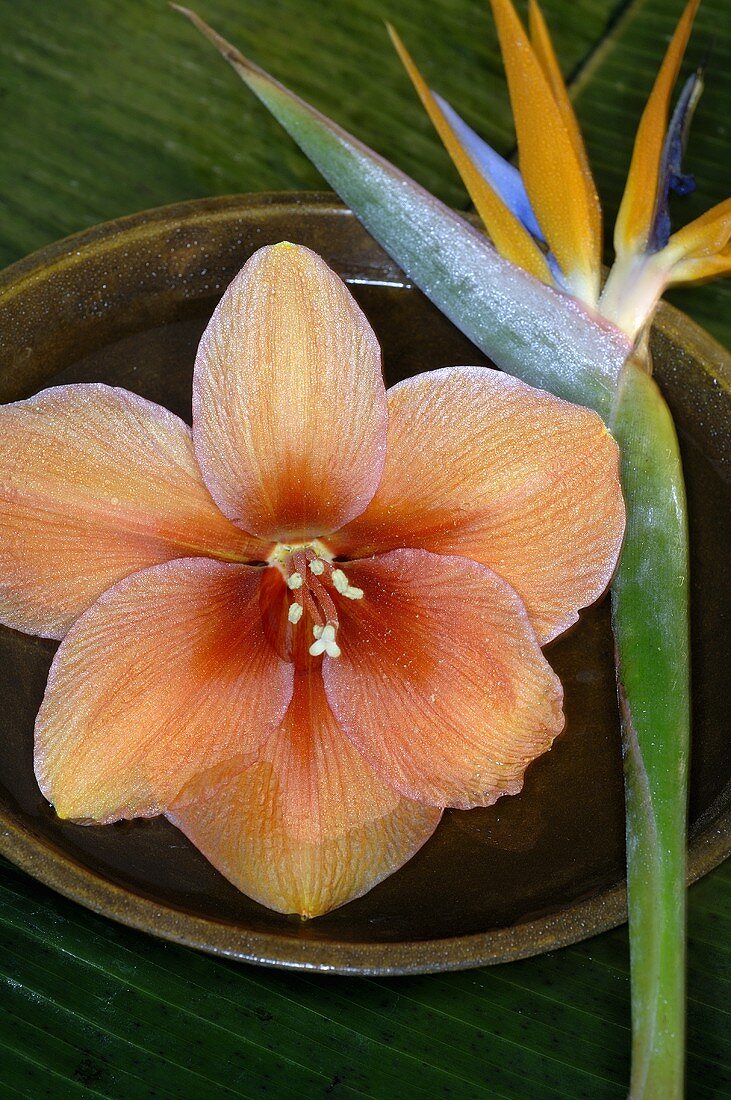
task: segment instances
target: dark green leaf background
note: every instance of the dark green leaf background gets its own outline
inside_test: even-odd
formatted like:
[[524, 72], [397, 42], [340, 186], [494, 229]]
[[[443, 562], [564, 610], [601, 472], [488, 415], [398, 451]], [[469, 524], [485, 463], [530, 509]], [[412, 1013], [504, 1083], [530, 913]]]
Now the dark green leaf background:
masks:
[[[628, 1076], [629, 995], [625, 929], [545, 957], [469, 973], [385, 981], [290, 975], [230, 964], [147, 938], [90, 915], [3, 863], [0, 867], [0, 1006], [0, 1096], [194, 1099], [200, 1096], [430, 1098], [623, 1097]], [[226, 192], [322, 187], [317, 174], [223, 63], [162, 0], [5, 0], [0, 6], [0, 264], [9, 263], [43, 244], [96, 222], [171, 201]], [[513, 148], [508, 103], [485, 0], [199, 0], [201, 14], [278, 76], [448, 201], [463, 206], [466, 199], [387, 42], [382, 19], [394, 21], [432, 83], [502, 151]], [[674, 0], [545, 0], [564, 70], [569, 73], [607, 211], [616, 210], [637, 117], [681, 4]], [[689, 1097], [731, 1096], [731, 1045], [729, 1041], [729, 871], [720, 869], [690, 891]], [[707, 89], [688, 151], [688, 168], [697, 175], [697, 192], [674, 207], [679, 224], [724, 198], [728, 185], [731, 46], [728, 0], [704, 0], [689, 63], [709, 58]], [[719, 284], [676, 294], [675, 301], [726, 343], [731, 343], [730, 287]]]

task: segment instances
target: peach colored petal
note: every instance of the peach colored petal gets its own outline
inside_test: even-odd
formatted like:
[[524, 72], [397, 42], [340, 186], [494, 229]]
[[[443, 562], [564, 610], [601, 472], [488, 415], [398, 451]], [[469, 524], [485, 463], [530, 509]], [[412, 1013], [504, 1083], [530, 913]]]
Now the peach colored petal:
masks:
[[292, 702], [280, 728], [264, 744], [258, 762], [240, 775], [222, 775], [211, 785], [193, 783], [168, 816], [236, 887], [271, 909], [313, 918], [362, 895], [408, 860], [434, 832], [442, 811], [405, 799], [380, 780], [338, 728], [325, 698], [319, 667], [310, 672], [297, 674]]
[[45, 390], [31, 399], [0, 407], [0, 622], [27, 632], [59, 638], [103, 591], [131, 572], [175, 558], [208, 555], [234, 560], [261, 559], [269, 549], [230, 523], [217, 508], [204, 485], [194, 455], [190, 429], [169, 411], [126, 391], [101, 385], [72, 385]]
[[389, 429], [386, 466], [381, 484], [367, 511], [328, 541], [335, 553], [357, 558], [401, 546], [419, 547], [438, 553], [462, 555], [483, 563], [506, 580], [521, 596], [542, 645], [576, 621], [578, 609], [594, 602], [608, 586], [619, 555], [624, 529], [624, 508], [619, 480], [617, 447], [598, 415], [487, 368], [459, 367], [426, 373], [399, 384], [389, 391]]
[[563, 726], [561, 685], [544, 658], [521, 602], [509, 585], [485, 567], [464, 558], [435, 555], [422, 550], [405, 549], [347, 564], [348, 581], [363, 590], [363, 599], [341, 601], [338, 640], [342, 656], [324, 659], [323, 672], [328, 700], [339, 725], [383, 779], [406, 796], [432, 805], [468, 808], [492, 804], [498, 797], [521, 790], [525, 766], [549, 748]]
[[311, 250], [286, 243], [260, 249], [228, 287], [200, 343], [194, 378], [194, 435], [199, 462], [212, 495], [227, 516], [261, 537], [285, 542], [303, 540], [332, 531], [363, 510], [375, 491], [383, 465], [387, 416], [379, 346], [372, 329], [342, 281]]
[[133, 574], [106, 592], [74, 626], [58, 649], [36, 724], [35, 771], [41, 789], [61, 817], [105, 823], [119, 819], [163, 813], [193, 776], [228, 761], [247, 767], [265, 738], [278, 726], [290, 702], [293, 676], [292, 666], [282, 661], [266, 640], [259, 604], [262, 569], [204, 559], [182, 559]]

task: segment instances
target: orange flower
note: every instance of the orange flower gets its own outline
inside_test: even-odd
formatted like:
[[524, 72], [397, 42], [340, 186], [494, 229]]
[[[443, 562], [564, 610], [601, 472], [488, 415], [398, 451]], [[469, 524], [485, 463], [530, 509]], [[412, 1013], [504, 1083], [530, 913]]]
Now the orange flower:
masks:
[[[680, 169], [690, 124], [704, 85], [700, 71], [688, 78], [671, 117], [670, 102], [700, 0], [689, 0], [672, 38], [640, 122], [614, 236], [616, 259], [601, 289], [602, 212], [580, 130], [538, 0], [530, 0], [527, 32], [511, 0], [491, 0], [510, 93], [519, 153], [519, 172], [469, 128], [447, 102], [430, 89], [394, 28], [388, 28], [395, 47], [430, 118], [462, 178], [479, 215], [500, 254], [537, 278], [574, 296], [622, 329], [632, 340], [645, 339], [657, 303], [668, 286], [708, 279], [731, 272], [731, 198], [671, 235], [668, 202], [670, 190], [686, 193], [694, 184]], [[205, 34], [209, 30], [191, 15]]]
[[598, 416], [487, 368], [456, 367], [417, 376], [385, 392], [376, 337], [342, 282], [308, 249], [282, 244], [257, 251], [226, 292], [201, 341], [195, 368], [193, 432], [171, 413], [127, 392], [98, 385], [63, 386], [0, 409], [0, 619], [25, 631], [61, 639], [36, 727], [36, 775], [60, 817], [95, 823], [165, 813], [232, 882], [268, 907], [313, 917], [358, 896], [403, 864], [432, 835], [444, 807], [484, 806], [521, 788], [526, 764], [549, 747], [563, 725], [561, 687], [540, 650], [604, 591], [618, 558], [624, 523], [615, 445]]

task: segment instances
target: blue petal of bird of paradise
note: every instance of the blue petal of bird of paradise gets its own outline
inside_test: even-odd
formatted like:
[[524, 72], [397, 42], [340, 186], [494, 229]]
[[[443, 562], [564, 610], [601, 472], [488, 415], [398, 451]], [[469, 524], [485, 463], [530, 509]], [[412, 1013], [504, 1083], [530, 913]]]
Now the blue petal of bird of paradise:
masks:
[[[433, 92], [438, 104], [464, 147], [481, 173], [503, 202], [537, 240], [545, 244], [545, 238], [533, 209], [519, 170], [497, 152], [466, 123], [443, 97]], [[557, 285], [565, 288], [565, 282], [560, 268], [553, 254], [548, 251], [546, 258]]]
[[433, 92], [438, 103], [457, 135], [460, 141], [493, 190], [498, 194], [505, 204], [535, 238], [544, 243], [545, 239], [532, 207], [519, 170], [499, 154], [466, 123], [443, 97]]
[[680, 195], [689, 194], [695, 187], [694, 178], [682, 172], [682, 161], [694, 112], [703, 90], [703, 71], [698, 70], [688, 78], [681, 92], [670, 122], [664, 144], [658, 183], [656, 211], [648, 242], [648, 249], [653, 252], [661, 249], [667, 244], [671, 231], [668, 201], [671, 190]]

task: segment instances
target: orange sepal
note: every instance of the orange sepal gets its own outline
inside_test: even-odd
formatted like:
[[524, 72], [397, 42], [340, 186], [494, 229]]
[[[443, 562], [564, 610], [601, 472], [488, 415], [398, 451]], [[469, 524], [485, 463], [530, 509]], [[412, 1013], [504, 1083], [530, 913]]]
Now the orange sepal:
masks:
[[677, 231], [671, 236], [663, 253], [680, 260], [709, 258], [724, 251], [728, 246], [731, 239], [731, 197], [715, 206]]
[[655, 216], [660, 171], [668, 121], [670, 99], [685, 51], [700, 0], [689, 0], [670, 43], [642, 116], [637, 132], [629, 171], [622, 200], [615, 224], [614, 243], [618, 258], [629, 252], [643, 252], [646, 248]]
[[561, 71], [553, 46], [544, 16], [536, 0], [530, 0], [529, 13], [529, 28], [531, 43], [537, 59], [551, 87], [557, 105], [577, 155], [587, 176], [592, 179], [589, 163], [582, 135]]
[[429, 117], [460, 175], [480, 217], [488, 233], [501, 255], [544, 282], [552, 286], [554, 281], [544, 255], [530, 234], [490, 185], [460, 141], [396, 31], [391, 25], [386, 24], [392, 41]]
[[673, 268], [669, 281], [671, 285], [701, 282], [721, 276], [731, 274], [731, 248], [727, 248], [721, 252], [704, 258], [692, 258], [681, 261]]
[[552, 84], [529, 40], [510, 0], [491, 0], [507, 77], [518, 142], [520, 171], [540, 225], [566, 279], [575, 293], [591, 303], [596, 301], [599, 285], [601, 244], [601, 209], [594, 184], [585, 162], [577, 152], [575, 141], [564, 118], [565, 107], [557, 102]]
[[314, 918], [361, 895], [403, 865], [434, 832], [442, 811], [405, 799], [379, 779], [341, 732], [327, 704], [319, 664], [297, 674], [292, 702], [280, 727], [263, 746], [257, 763], [239, 774], [222, 771], [215, 782], [192, 783], [167, 816], [235, 886], [270, 909]]

